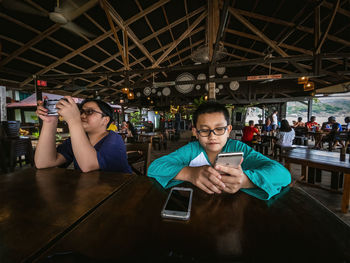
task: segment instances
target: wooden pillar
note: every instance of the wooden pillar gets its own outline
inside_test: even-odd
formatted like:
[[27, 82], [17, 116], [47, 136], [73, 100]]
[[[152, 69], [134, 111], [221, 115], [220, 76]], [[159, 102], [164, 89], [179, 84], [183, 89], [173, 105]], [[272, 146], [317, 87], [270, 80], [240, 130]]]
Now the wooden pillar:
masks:
[[314, 55], [314, 63], [313, 67], [315, 76], [320, 74], [321, 67], [321, 63], [320, 54], [319, 56], [320, 51], [318, 50], [317, 49], [320, 41], [320, 37], [321, 33], [320, 26], [321, 22], [320, 21], [320, 5], [315, 6], [314, 15]]
[[312, 98], [308, 100], [308, 107], [307, 120], [310, 121], [312, 114], [313, 99]]
[[209, 75], [208, 92], [208, 97], [209, 101], [215, 101], [216, 99], [216, 91], [215, 93], [216, 84], [215, 82], [211, 82], [211, 79], [215, 78], [215, 67], [211, 66], [209, 68]]
[[4, 86], [0, 86], [0, 121], [5, 121], [7, 120], [7, 116], [6, 99], [6, 87]]

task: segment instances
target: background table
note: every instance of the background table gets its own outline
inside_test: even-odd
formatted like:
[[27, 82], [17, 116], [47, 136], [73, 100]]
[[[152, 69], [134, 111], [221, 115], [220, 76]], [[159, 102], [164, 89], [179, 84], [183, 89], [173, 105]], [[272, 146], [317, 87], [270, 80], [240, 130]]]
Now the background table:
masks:
[[78, 171], [55, 168], [39, 170], [33, 168], [29, 168], [15, 173], [0, 175], [0, 262], [18, 262], [36, 257], [35, 255], [57, 240], [69, 230], [75, 226], [89, 214], [111, 196], [115, 192], [133, 178], [133, 175], [102, 172], [79, 173]]
[[169, 191], [162, 188], [154, 181], [145, 177], [137, 177], [98, 208], [85, 220], [59, 241], [38, 260], [42, 263], [49, 255], [54, 259], [90, 262], [246, 262], [344, 262], [350, 259], [350, 228], [322, 205], [300, 189], [287, 188], [277, 197], [269, 201], [259, 200], [242, 192], [232, 195], [209, 195], [194, 187], [192, 211], [190, 220], [186, 222], [162, 219], [160, 213]]
[[285, 166], [290, 170], [290, 163], [302, 164], [302, 172], [307, 179], [307, 167], [311, 167], [329, 171], [342, 172], [344, 173], [344, 177], [343, 194], [342, 200], [341, 209], [343, 213], [347, 213], [349, 209], [350, 193], [350, 169], [349, 154], [346, 154], [346, 158], [345, 161], [340, 161], [340, 153], [325, 151], [301, 148], [297, 148], [289, 150], [282, 154], [285, 159]]

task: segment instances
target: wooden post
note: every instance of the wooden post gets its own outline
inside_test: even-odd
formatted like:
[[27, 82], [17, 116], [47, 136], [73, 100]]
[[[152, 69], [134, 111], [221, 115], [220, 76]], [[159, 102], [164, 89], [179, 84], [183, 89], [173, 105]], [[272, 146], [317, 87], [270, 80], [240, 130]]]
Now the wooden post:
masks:
[[310, 121], [311, 120], [312, 112], [313, 100], [312, 98], [308, 100], [308, 110], [307, 121]]
[[344, 180], [343, 194], [342, 199], [341, 211], [344, 213], [347, 213], [349, 209], [350, 193], [350, 174], [345, 174], [344, 177], [345, 177]]
[[0, 86], [0, 121], [5, 121], [7, 120], [7, 116], [6, 101], [6, 87], [4, 86]]

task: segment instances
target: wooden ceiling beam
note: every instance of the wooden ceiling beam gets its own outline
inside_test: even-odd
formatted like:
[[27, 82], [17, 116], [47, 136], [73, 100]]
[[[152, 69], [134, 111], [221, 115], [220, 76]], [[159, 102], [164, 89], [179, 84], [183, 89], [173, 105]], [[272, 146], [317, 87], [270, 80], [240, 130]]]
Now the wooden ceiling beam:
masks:
[[208, 21], [207, 26], [208, 46], [209, 59], [211, 62], [213, 55], [213, 47], [216, 42], [217, 33], [219, 25], [219, 14], [218, 1], [214, 0], [209, 0], [207, 1], [208, 5]]
[[[107, 31], [107, 32], [101, 35], [88, 43], [87, 43], [74, 51], [74, 52], [68, 54], [62, 58], [57, 61], [56, 61], [45, 68], [36, 73], [35, 75], [40, 75], [44, 74], [54, 68], [60, 65], [73, 57], [77, 55], [101, 41], [108, 37], [108, 36], [112, 34], [112, 32], [111, 31]], [[22, 86], [21, 87], [29, 83], [32, 79], [33, 78], [28, 78], [20, 84]]]
[[[0, 61], [0, 67], [4, 65], [13, 59], [17, 56], [21, 54], [25, 51], [32, 46], [36, 44], [56, 31], [60, 28], [60, 24], [54, 24], [54, 25], [50, 27], [46, 30], [44, 32], [40, 32], [36, 37], [32, 39], [19, 49], [13, 52], [6, 60]], [[90, 1], [86, 3], [80, 8], [70, 15], [70, 20], [73, 20], [91, 8], [96, 4], [98, 0], [90, 0]]]
[[[225, 31], [231, 34], [236, 35], [247, 38], [253, 40], [261, 42], [263, 42], [263, 40], [256, 36], [248, 33], [226, 28]], [[313, 55], [313, 52], [309, 50], [308, 50], [298, 47], [295, 46], [282, 43], [280, 46], [289, 50], [297, 51], [298, 52], [309, 55]], [[332, 61], [336, 63], [340, 64], [344, 63], [340, 60], [333, 59], [329, 61]], [[277, 42], [274, 43], [278, 44]]]
[[149, 7], [145, 9], [141, 12], [134, 16], [129, 19], [126, 20], [123, 24], [123, 26], [127, 26], [135, 22], [139, 19], [143, 17], [164, 5], [170, 1], [171, 0], [161, 0], [157, 2]]
[[[103, 10], [104, 10], [110, 27], [113, 33], [115, 42], [117, 43], [117, 46], [122, 58], [124, 65], [125, 69], [127, 67], [127, 63], [124, 50], [119, 40], [116, 29], [112, 20], [111, 15], [108, 8], [106, 4], [106, 0], [101, 0], [100, 2]], [[125, 28], [123, 31], [125, 32]]]
[[159, 65], [164, 59], [181, 41], [187, 37], [196, 26], [207, 16], [207, 12], [203, 12], [193, 23], [175, 42], [173, 42], [171, 46], [158, 58], [156, 62], [153, 63], [152, 68], [158, 67]]
[[[244, 16], [250, 17], [253, 18], [267, 22], [269, 22], [280, 25], [290, 27], [295, 27], [297, 30], [311, 34], [313, 34], [313, 28], [311, 28], [304, 26], [298, 25], [294, 23], [286, 21], [281, 19], [275, 18], [269, 16], [265, 16], [260, 14], [254, 13], [247, 11], [239, 9], [235, 9], [236, 12]], [[327, 39], [348, 46], [350, 46], [350, 41], [345, 40], [333, 35], [329, 34], [328, 33], [327, 38]], [[338, 9], [339, 14], [340, 13], [340, 9]]]
[[317, 54], [319, 54], [321, 50], [321, 48], [325, 40], [326, 39], [330, 29], [332, 25], [336, 14], [339, 7], [340, 0], [337, 0], [337, 3], [334, 4], [334, 7], [331, 18], [329, 22], [326, 30], [321, 38], [321, 40], [319, 42], [315, 52]]
[[[155, 32], [152, 25], [151, 24], [148, 18], [147, 19], [147, 15], [144, 16], [144, 17], [149, 28], [151, 29], [152, 33], [156, 33]], [[138, 7], [141, 13], [143, 11], [142, 7], [139, 2], [138, 0], [135, 0], [136, 4]], [[155, 38], [158, 43], [158, 44], [161, 48], [163, 46], [158, 37], [157, 35]], [[164, 11], [164, 5], [163, 5], [161, 7]], [[169, 64], [171, 63], [168, 59]]]
[[[185, 12], [187, 18], [188, 14], [187, 0], [184, 0]], [[190, 26], [189, 21], [189, 19], [186, 19], [187, 27], [189, 27]], [[192, 39], [190, 36], [189, 40], [190, 42], [190, 46], [192, 46]], [[171, 29], [170, 32], [172, 36], [173, 42], [174, 40], [174, 38]], [[169, 25], [168, 19], [166, 17], [167, 23]], [[164, 9], [163, 7], [163, 11], [165, 11]], [[191, 48], [191, 52], [192, 54], [192, 50]], [[177, 50], [178, 52], [178, 49]]]
[[[229, 10], [232, 15], [238, 20], [255, 34], [259, 37], [268, 45], [273, 49], [280, 55], [283, 57], [288, 57], [289, 55], [280, 48], [275, 42], [270, 39], [252, 24], [236, 11], [234, 8], [230, 7], [229, 6]], [[296, 63], [292, 63], [298, 70], [302, 72], [306, 72], [305, 69]]]
[[[167, 14], [165, 9], [163, 5], [162, 7], [163, 15], [164, 15], [167, 26], [169, 26], [169, 23]], [[173, 43], [175, 40], [171, 27], [169, 30]], [[176, 47], [177, 54], [179, 52], [178, 47]], [[192, 45], [192, 41], [190, 37], [190, 45]], [[187, 19], [187, 24], [189, 28], [189, 23]], [[169, 64], [171, 64], [170, 60], [169, 59], [168, 57]], [[186, 0], [184, 0], [185, 4], [186, 6]], [[186, 15], [188, 15], [187, 11], [186, 10]], [[180, 55], [179, 58], [180, 60]]]

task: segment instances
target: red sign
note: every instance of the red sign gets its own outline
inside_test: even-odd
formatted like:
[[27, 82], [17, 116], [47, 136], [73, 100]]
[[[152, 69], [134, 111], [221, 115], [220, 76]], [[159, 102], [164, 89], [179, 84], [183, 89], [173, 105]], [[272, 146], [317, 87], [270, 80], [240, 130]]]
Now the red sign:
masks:
[[272, 75], [263, 75], [251, 76], [247, 76], [247, 80], [258, 80], [273, 79], [280, 79], [282, 78], [282, 74], [276, 74]]
[[37, 85], [40, 86], [46, 87], [47, 85], [47, 81], [41, 80], [37, 80]]

